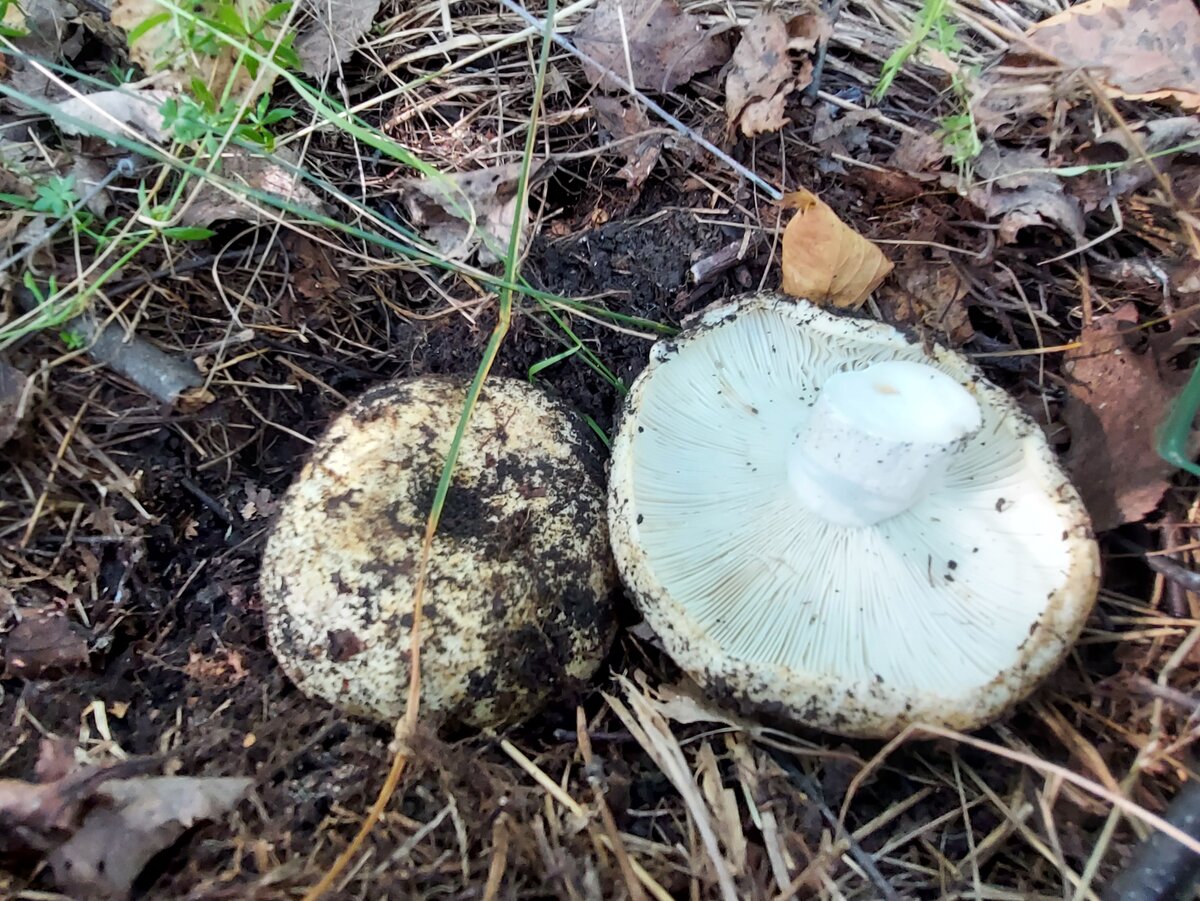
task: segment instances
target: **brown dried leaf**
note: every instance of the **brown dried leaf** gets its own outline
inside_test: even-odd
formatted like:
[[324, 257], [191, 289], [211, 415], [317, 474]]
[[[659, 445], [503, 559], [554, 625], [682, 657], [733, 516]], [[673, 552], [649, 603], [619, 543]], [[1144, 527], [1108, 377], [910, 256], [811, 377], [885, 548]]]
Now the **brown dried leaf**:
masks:
[[21, 371], [0, 360], [0, 447], [7, 443], [16, 432], [24, 411], [21, 406], [28, 380]]
[[35, 679], [81, 667], [88, 662], [88, 649], [86, 635], [81, 628], [72, 623], [63, 610], [55, 608], [25, 609], [20, 610], [21, 620], [4, 637], [5, 664], [8, 675], [26, 679]]
[[1071, 445], [1065, 461], [1099, 532], [1142, 519], [1155, 509], [1166, 490], [1173, 468], [1159, 457], [1155, 449], [1155, 430], [1165, 417], [1172, 398], [1153, 353], [1135, 353], [1130, 340], [1122, 334], [1137, 324], [1137, 310], [1131, 302], [1110, 315], [1097, 317], [1080, 335], [1080, 347], [1064, 353], [1064, 370], [1069, 379], [1068, 394], [1062, 418], [1071, 430]]
[[819, 14], [799, 15], [786, 22], [777, 12], [763, 12], [745, 26], [741, 39], [734, 51], [726, 80], [726, 109], [729, 133], [739, 128], [748, 137], [779, 130], [790, 121], [784, 116], [787, 97], [793, 91], [805, 87], [811, 82], [812, 64], [806, 58], [798, 70], [793, 66], [788, 51], [812, 51], [827, 29], [826, 20]]
[[362, 37], [370, 30], [380, 6], [380, 0], [305, 0], [304, 5], [312, 14], [313, 20], [296, 39], [294, 46], [305, 73], [323, 81], [339, 62], [345, 62], [350, 58]]
[[[575, 44], [580, 51], [620, 78], [631, 81], [637, 89], [667, 92], [688, 81], [697, 74], [723, 64], [729, 57], [729, 48], [723, 37], [703, 27], [699, 18], [681, 10], [675, 0], [601, 0], [576, 29], [574, 35]], [[620, 90], [620, 85], [604, 72], [591, 65], [585, 65], [586, 74], [592, 84], [611, 91]]]
[[[214, 53], [198, 52], [184, 42], [183, 36], [194, 31], [194, 26], [180, 13], [167, 8], [152, 0], [113, 0], [110, 22], [129, 33], [150, 19], [166, 15], [167, 19], [146, 30], [129, 46], [130, 58], [150, 75], [161, 74], [155, 84], [180, 90], [189, 89], [194, 78], [203, 82], [214, 97], [230, 96], [240, 100], [253, 101], [261, 94], [269, 90], [274, 80], [271, 67], [262, 66], [256, 79], [240, 59], [240, 52], [231, 44], [219, 41]], [[271, 0], [234, 0], [233, 7], [244, 22], [258, 23], [271, 6]], [[184, 4], [186, 15], [212, 15], [221, 0], [201, 0], [193, 6]], [[278, 25], [266, 24], [255, 36], [260, 39], [272, 42], [278, 33]]]
[[892, 283], [880, 289], [878, 303], [890, 321], [910, 326], [921, 326], [944, 334], [952, 345], [960, 345], [971, 339], [974, 333], [963, 301], [967, 293], [967, 285], [953, 266], [945, 262], [918, 260], [897, 265]]
[[[222, 155], [219, 174], [229, 181], [280, 197], [295, 205], [317, 211], [322, 210], [322, 202], [296, 175], [265, 157], [238, 148]], [[206, 226], [221, 219], [240, 219], [252, 222], [262, 222], [262, 214], [248, 200], [244, 202], [210, 183], [205, 183], [197, 192], [193, 200], [180, 215], [180, 224], [190, 226]], [[289, 162], [296, 162], [288, 151], [281, 149], [276, 154]]]
[[87, 814], [77, 832], [50, 855], [49, 860], [59, 887], [75, 896], [96, 899], [122, 899], [128, 897], [134, 881], [151, 858], [171, 845], [195, 823], [220, 817], [236, 805], [254, 783], [246, 778], [147, 777], [106, 783], [97, 790], [95, 797], [102, 802]]
[[1189, 109], [1200, 109], [1200, 15], [1193, 0], [1086, 0], [1036, 25], [1027, 34], [1028, 43], [1037, 50], [1071, 68], [1093, 68], [1105, 70], [1104, 79], [1116, 95], [1133, 100], [1173, 99]]
[[783, 206], [797, 210], [784, 231], [782, 246], [782, 290], [791, 295], [808, 299], [815, 303], [845, 309], [857, 309], [890, 272], [893, 265], [876, 246], [841, 221], [830, 207], [809, 191], [803, 190], [785, 196]]
[[[1047, 170], [1051, 167], [1046, 158], [1036, 151], [1007, 149], [989, 140], [973, 163], [977, 180], [966, 190], [966, 198], [991, 218], [999, 218], [998, 240], [1005, 245], [1015, 240], [1019, 231], [1026, 226], [1057, 226], [1079, 241], [1084, 234], [1085, 224], [1078, 200], [1067, 194], [1059, 178]], [[941, 180], [949, 187], [958, 183], [954, 173], [944, 173]]]
[[726, 81], [726, 111], [730, 132], [738, 128], [748, 137], [779, 130], [790, 121], [784, 115], [786, 100], [794, 87], [793, 67], [788, 55], [788, 28], [782, 17], [777, 12], [763, 12], [747, 24], [733, 54]]
[[650, 130], [650, 123], [644, 110], [637, 103], [629, 104], [615, 97], [597, 94], [591, 99], [598, 123], [609, 140], [631, 139], [644, 133], [641, 140], [622, 143], [619, 151], [627, 161], [618, 173], [630, 188], [638, 188], [649, 175], [660, 157], [663, 140], [660, 135], [644, 134]]
[[[401, 182], [401, 199], [414, 225], [420, 229], [425, 238], [438, 247], [439, 251], [450, 259], [464, 260], [477, 250], [480, 265], [490, 265], [503, 257], [510, 239], [517, 203], [517, 190], [521, 163], [514, 163], [485, 169], [431, 178], [412, 178]], [[527, 219], [522, 228], [523, 237]]]

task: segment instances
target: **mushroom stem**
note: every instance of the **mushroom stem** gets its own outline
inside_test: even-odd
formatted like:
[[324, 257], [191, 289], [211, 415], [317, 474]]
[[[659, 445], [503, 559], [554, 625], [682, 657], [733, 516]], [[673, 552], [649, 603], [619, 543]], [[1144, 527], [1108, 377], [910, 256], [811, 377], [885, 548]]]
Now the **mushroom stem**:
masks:
[[944, 473], [948, 460], [982, 424], [980, 406], [968, 389], [935, 367], [908, 361], [889, 361], [835, 374], [825, 382], [806, 422], [799, 430], [788, 460], [789, 481], [800, 503], [826, 520], [843, 525], [870, 526], [907, 510], [923, 498]]

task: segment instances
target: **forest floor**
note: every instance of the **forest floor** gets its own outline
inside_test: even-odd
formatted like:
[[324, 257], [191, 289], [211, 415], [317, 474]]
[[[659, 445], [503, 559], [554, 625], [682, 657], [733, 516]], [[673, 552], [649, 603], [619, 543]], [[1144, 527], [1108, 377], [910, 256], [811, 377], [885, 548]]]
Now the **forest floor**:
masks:
[[[639, 90], [618, 89], [557, 43], [539, 80], [543, 4], [526, 20], [505, 3], [333, 0], [334, 70], [314, 57], [312, 11], [288, 10], [245, 31], [293, 74], [268, 85], [239, 80], [230, 103], [197, 104], [127, 133], [110, 120], [67, 128], [50, 120], [71, 93], [124, 83], [140, 97], [165, 81], [142, 81], [121, 29], [137, 4], [32, 0], [4, 37], [0, 186], [11, 213], [0, 225], [0, 443], [0, 776], [48, 783], [73, 767], [145, 762], [177, 776], [250, 778], [247, 798], [163, 839], [162, 824], [126, 837], [129, 876], [63, 876], [42, 858], [74, 825], [26, 822], [1, 838], [0, 897], [42, 899], [73, 883], [76, 898], [128, 892], [155, 899], [296, 898], [317, 882], [356, 835], [390, 768], [392, 728], [349, 718], [301, 694], [281, 672], [266, 642], [257, 584], [260, 554], [276, 508], [312, 442], [355, 394], [388, 379], [423, 373], [475, 373], [497, 321], [506, 261], [524, 277], [492, 373], [535, 381], [610, 436], [623, 393], [647, 361], [652, 342], [715, 300], [780, 284], [781, 193], [808, 188], [896, 264], [861, 312], [965, 353], [1037, 420], [1079, 484], [1101, 539], [1104, 578], [1098, 606], [1064, 667], [1005, 719], [971, 735], [913, 736], [895, 745], [759, 728], [692, 697], [684, 678], [643, 629], [623, 629], [591, 693], [499, 735], [417, 735], [392, 803], [327, 896], [342, 898], [1097, 898], [1195, 769], [1188, 752], [1200, 734], [1200, 622], [1196, 482], [1155, 455], [1153, 432], [1191, 372], [1200, 306], [1198, 69], [1171, 72], [1160, 41], [1200, 29], [1192, 2], [1113, 3], [1125, 16], [1064, 16], [1061, 0], [838, 0], [828, 5], [626, 1], [628, 39], [611, 59]], [[493, 170], [497, 177], [467, 195], [501, 252], [479, 257], [455, 217], [412, 186], [416, 163], [451, 173]], [[614, 0], [582, 0], [557, 10], [558, 32], [596, 57], [598, 17], [620, 23]], [[166, 355], [129, 364], [129, 343], [103, 354], [88, 344], [107, 324]], [[521, 166], [532, 170], [521, 254], [505, 245]], [[621, 699], [655, 738], [648, 748], [608, 700]], [[136, 126], [141, 108], [122, 107], [117, 119]], [[224, 183], [208, 163], [225, 153]], [[153, 397], [156, 376], [179, 380]], [[752, 99], [730, 101], [739, 78]], [[1120, 58], [1126, 75], [1097, 68]]]

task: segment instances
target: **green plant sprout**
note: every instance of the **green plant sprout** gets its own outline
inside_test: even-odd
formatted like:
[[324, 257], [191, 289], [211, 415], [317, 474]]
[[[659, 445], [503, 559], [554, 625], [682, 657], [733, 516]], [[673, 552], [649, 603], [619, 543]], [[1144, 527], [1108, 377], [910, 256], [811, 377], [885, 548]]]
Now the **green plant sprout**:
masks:
[[1167, 417], [1158, 430], [1156, 450], [1165, 461], [1194, 475], [1200, 476], [1200, 467], [1190, 457], [1189, 448], [1192, 443], [1193, 425], [1200, 410], [1200, 365], [1195, 365], [1187, 383], [1171, 407]]
[[[905, 64], [925, 47], [931, 47], [953, 61], [962, 51], [963, 45], [957, 34], [957, 25], [947, 14], [949, 0], [925, 0], [908, 39], [890, 55], [883, 65], [880, 78], [871, 95], [874, 101], [882, 100]], [[965, 171], [983, 148], [970, 102], [971, 98], [968, 81], [975, 70], [958, 66], [950, 75], [949, 93], [958, 111], [939, 118], [939, 129], [945, 149], [956, 167]]]

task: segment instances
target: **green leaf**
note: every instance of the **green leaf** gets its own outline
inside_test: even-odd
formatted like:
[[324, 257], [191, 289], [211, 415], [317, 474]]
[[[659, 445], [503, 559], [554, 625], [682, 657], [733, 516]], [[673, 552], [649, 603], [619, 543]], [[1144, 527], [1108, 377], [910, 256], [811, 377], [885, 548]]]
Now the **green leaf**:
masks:
[[165, 228], [161, 230], [161, 234], [165, 237], [185, 241], [195, 241], [208, 239], [216, 234], [213, 230], [201, 227], [178, 226]]
[[171, 20], [171, 12], [161, 12], [146, 19], [136, 26], [128, 33], [127, 42], [131, 47], [143, 36], [152, 29]]
[[549, 367], [569, 358], [577, 353], [580, 349], [581, 345], [577, 345], [566, 350], [535, 363], [528, 368], [528, 378], [531, 383], [537, 374]]

